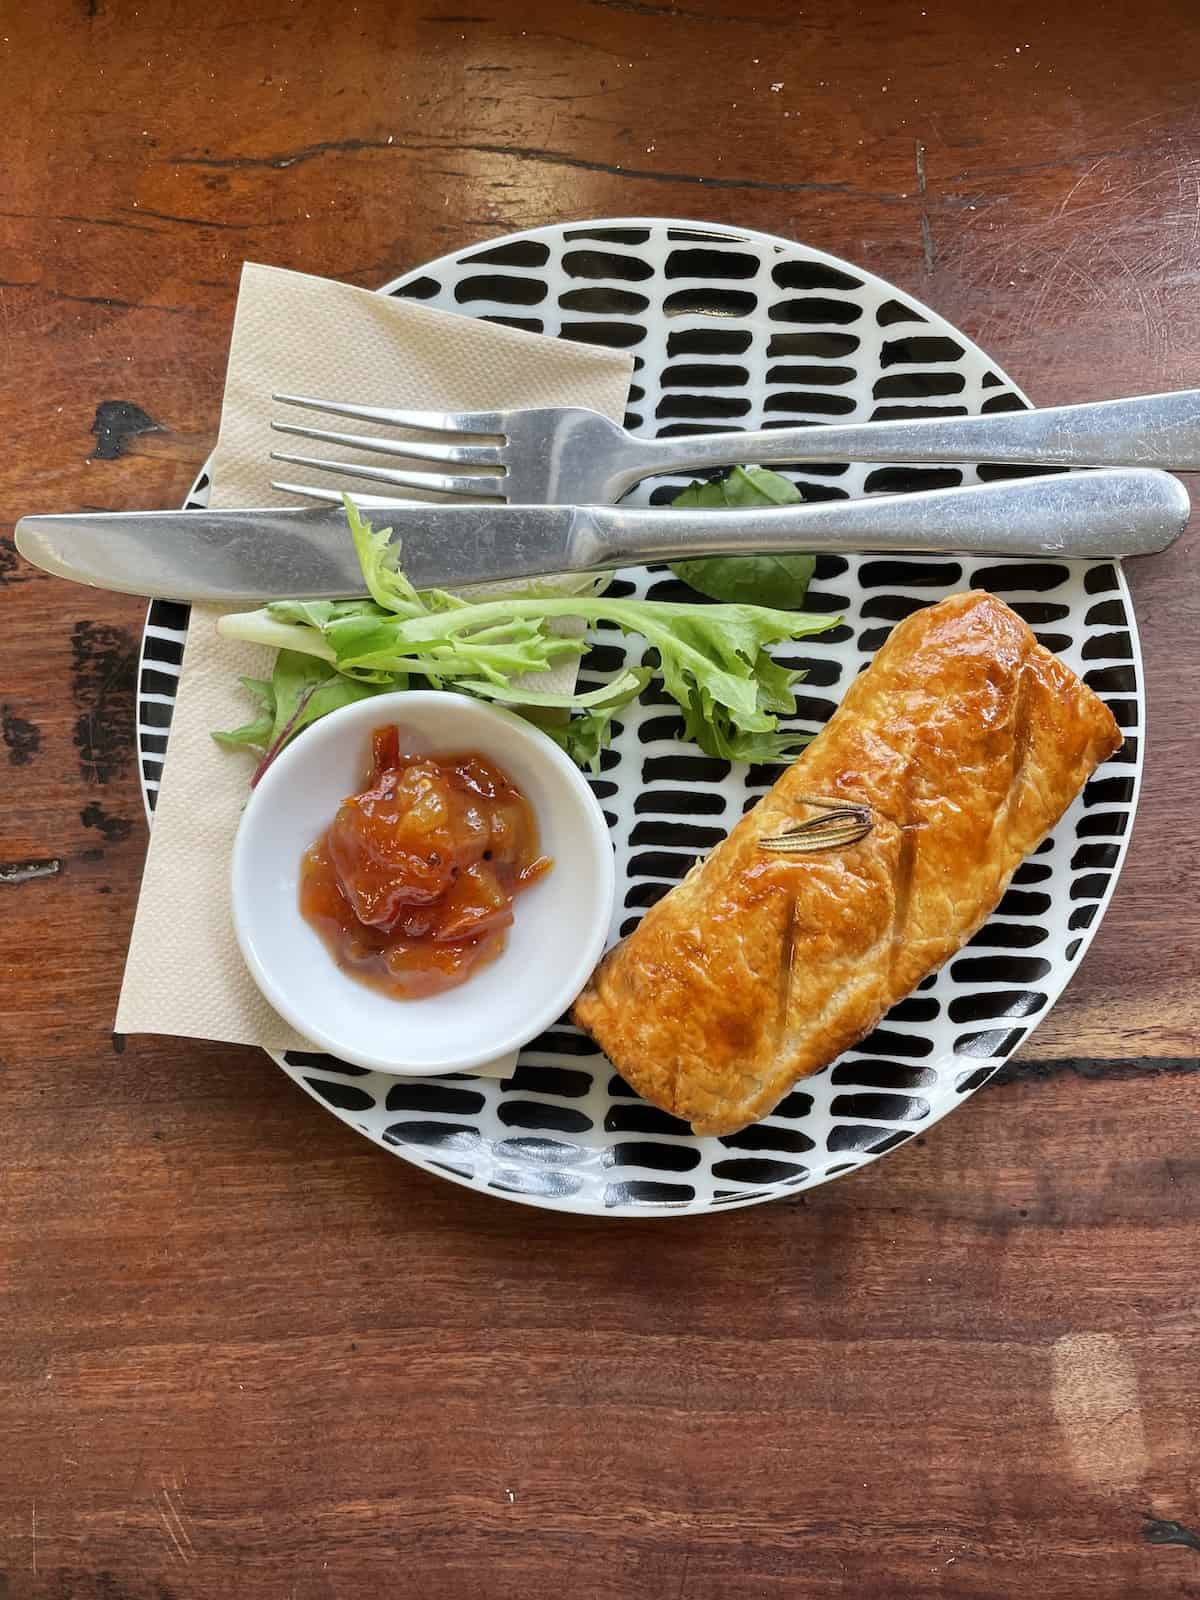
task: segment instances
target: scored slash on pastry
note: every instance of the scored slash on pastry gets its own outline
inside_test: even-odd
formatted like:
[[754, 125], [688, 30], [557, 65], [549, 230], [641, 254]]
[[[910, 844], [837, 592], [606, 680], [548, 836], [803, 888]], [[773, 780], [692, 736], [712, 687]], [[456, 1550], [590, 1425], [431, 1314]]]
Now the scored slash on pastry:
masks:
[[871, 832], [874, 825], [870, 806], [864, 802], [848, 802], [844, 800], [802, 795], [796, 797], [801, 803], [821, 810], [821, 814], [758, 841], [758, 847], [766, 851], [789, 854], [808, 853], [841, 847], [858, 842]]

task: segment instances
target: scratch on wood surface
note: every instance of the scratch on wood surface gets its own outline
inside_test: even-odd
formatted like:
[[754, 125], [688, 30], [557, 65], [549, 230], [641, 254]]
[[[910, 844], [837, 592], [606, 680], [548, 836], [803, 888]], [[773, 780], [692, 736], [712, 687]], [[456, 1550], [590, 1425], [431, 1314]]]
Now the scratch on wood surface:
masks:
[[37, 1561], [37, 1533], [36, 1502], [31, 1504], [31, 1560], [32, 1572], [36, 1575], [38, 1570]]
[[238, 222], [200, 217], [194, 217], [163, 212], [138, 206], [138, 215], [169, 223], [206, 229], [226, 231], [247, 231], [290, 226], [290, 221], [268, 221]]
[[49, 300], [99, 306], [111, 310], [131, 310], [157, 312], [168, 315], [181, 315], [192, 316], [205, 314], [203, 308], [192, 306], [174, 307], [143, 302], [138, 302], [107, 296], [83, 295], [39, 286], [44, 297]]
[[[111, 228], [148, 233], [153, 233], [159, 230], [124, 220], [99, 217], [91, 217], [81, 214], [67, 213], [65, 214], [0, 210], [0, 218], [8, 220], [27, 220], [44, 223], [57, 223], [64, 222], [77, 224], [82, 226]], [[26, 287], [41, 287], [40, 283], [15, 285]]]
[[920, 226], [926, 274], [932, 274], [934, 269], [935, 255], [931, 224], [927, 213], [922, 211], [920, 219]]
[[[182, 1564], [190, 1564], [194, 1558], [194, 1547], [188, 1529], [185, 1510], [177, 1479], [164, 1477], [160, 1491], [158, 1507], [160, 1518]], [[172, 1499], [172, 1492], [179, 1499], [178, 1507]]]
[[1161, 140], [1150, 143], [1111, 147], [1071, 153], [1040, 161], [1001, 166], [984, 166], [963, 170], [955, 175], [957, 179], [979, 181], [1007, 177], [1019, 177], [1073, 167], [1100, 159], [1122, 159], [1137, 158], [1161, 153]]
[[[801, 181], [779, 181], [649, 169], [576, 156], [566, 151], [540, 147], [478, 142], [395, 140], [393, 150], [435, 154], [458, 153], [493, 156], [508, 160], [606, 174], [628, 181], [700, 185], [710, 189], [792, 193], [845, 194], [852, 188], [847, 182]], [[380, 141], [353, 140], [300, 147], [294, 151], [260, 156], [243, 155], [226, 157], [177, 155], [166, 158], [172, 165], [211, 168], [284, 168], [319, 157], [332, 151], [385, 150], [390, 146]]]
[[706, 24], [731, 24], [776, 29], [794, 26], [789, 19], [781, 16], [713, 14], [668, 4], [653, 4], [643, 0], [584, 0], [585, 4], [644, 16], [693, 21]]
[[322, 141], [287, 152], [262, 156], [177, 155], [168, 158], [173, 165], [201, 166], [215, 168], [268, 167], [283, 169], [332, 153], [339, 154], [388, 149], [393, 140], [348, 138], [342, 140]]
[[1064, 216], [1075, 194], [1088, 180], [1110, 157], [1110, 153], [1104, 153], [1088, 165], [1072, 186], [1061, 203], [1056, 214], [1056, 219]]
[[935, 264], [935, 250], [931, 225], [926, 202], [928, 189], [926, 166], [926, 149], [922, 141], [915, 141], [915, 164], [918, 192], [921, 201], [920, 218], [920, 228], [926, 275], [932, 275]]
[[1155, 346], [1162, 344], [1165, 336], [1165, 320], [1161, 314], [1161, 302], [1156, 295], [1156, 303], [1152, 307], [1140, 277], [1121, 254], [1106, 243], [1104, 249], [1107, 258], [1114, 263], [1122, 278], [1130, 286], [1130, 299], [1136, 304], [1137, 312], [1145, 335], [1144, 351], [1147, 356], [1153, 355]]

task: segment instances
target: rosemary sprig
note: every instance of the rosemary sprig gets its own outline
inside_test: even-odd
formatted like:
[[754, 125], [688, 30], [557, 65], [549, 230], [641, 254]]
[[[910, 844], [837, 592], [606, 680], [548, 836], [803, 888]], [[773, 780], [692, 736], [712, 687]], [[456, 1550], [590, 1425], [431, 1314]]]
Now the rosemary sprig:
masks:
[[871, 832], [874, 825], [870, 806], [864, 802], [855, 802], [811, 796], [798, 796], [799, 803], [817, 808], [821, 814], [758, 841], [759, 848], [770, 852], [788, 854], [810, 853], [843, 847], [858, 842]]

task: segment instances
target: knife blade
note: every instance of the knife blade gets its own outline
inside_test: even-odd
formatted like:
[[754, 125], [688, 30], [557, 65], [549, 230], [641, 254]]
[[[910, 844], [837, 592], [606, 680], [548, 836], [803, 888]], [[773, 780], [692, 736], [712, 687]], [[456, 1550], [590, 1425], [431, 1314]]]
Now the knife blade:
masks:
[[[57, 576], [122, 592], [189, 601], [237, 602], [289, 598], [354, 598], [368, 593], [341, 506], [108, 513], [25, 517], [16, 525], [16, 549], [33, 564]], [[578, 569], [570, 552], [573, 515], [571, 508], [452, 506], [414, 507], [410, 504], [369, 513], [375, 526], [390, 525], [401, 548], [406, 573], [418, 588], [448, 587]]]
[[[1154, 469], [1115, 469], [1029, 478], [969, 487], [758, 509], [687, 511], [602, 506], [402, 505], [371, 510], [373, 521], [389, 525], [408, 576], [417, 588], [451, 588], [597, 570], [628, 564], [725, 553], [892, 551], [1106, 559], [1161, 551], [1183, 531], [1191, 508], [1187, 493], [1178, 479]], [[285, 599], [354, 598], [367, 593], [342, 508], [313, 508], [124, 512], [24, 517], [16, 527], [16, 547], [31, 564], [62, 578], [121, 592], [188, 601], [236, 603]]]

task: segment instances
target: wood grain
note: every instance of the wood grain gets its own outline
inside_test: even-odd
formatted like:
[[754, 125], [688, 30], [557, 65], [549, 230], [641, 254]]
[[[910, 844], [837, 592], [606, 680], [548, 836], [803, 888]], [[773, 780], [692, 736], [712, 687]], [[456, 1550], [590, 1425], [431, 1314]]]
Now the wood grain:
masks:
[[[0, 1064], [6, 1142], [0, 1235], [0, 1596], [54, 1600], [418, 1596], [844, 1596], [1200, 1596], [1196, 1252], [1200, 1169], [1189, 1124], [1199, 1109], [1194, 684], [1200, 610], [1193, 539], [1131, 572], [1147, 657], [1151, 726], [1145, 789], [1128, 867], [1082, 972], [1030, 1046], [969, 1109], [865, 1174], [780, 1205], [670, 1226], [575, 1221], [481, 1199], [407, 1168], [322, 1114], [253, 1052], [109, 1034], [145, 842], [132, 749], [132, 688], [141, 606], [34, 575], [14, 558], [0, 532]], [[213, 439], [239, 264], [248, 257], [370, 284], [472, 239], [565, 217], [650, 211], [750, 225], [806, 239], [891, 277], [971, 332], [1043, 403], [1193, 384], [1200, 333], [1200, 161], [1194, 7], [1186, 0], [1076, 9], [756, 0], [536, 0], [491, 4], [49, 0], [2, 17], [6, 115], [0, 121], [0, 313], [4, 342], [4, 510], [177, 504]]]

